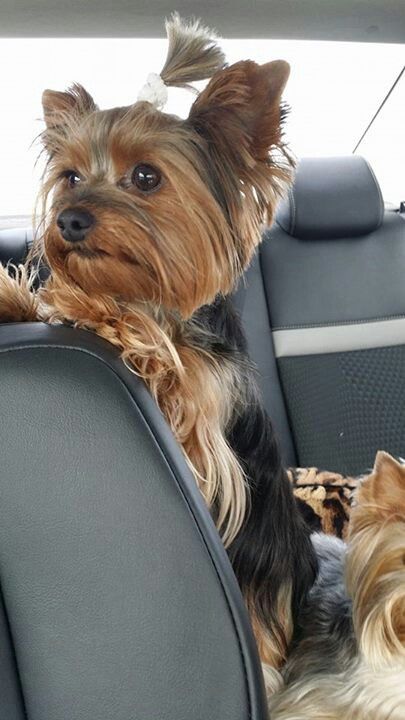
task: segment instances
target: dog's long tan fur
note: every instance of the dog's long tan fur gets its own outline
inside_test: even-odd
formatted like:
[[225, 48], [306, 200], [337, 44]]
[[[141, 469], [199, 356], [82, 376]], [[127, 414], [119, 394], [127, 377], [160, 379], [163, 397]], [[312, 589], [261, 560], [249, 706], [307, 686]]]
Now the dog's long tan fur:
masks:
[[[42, 136], [47, 162], [40, 199], [42, 208], [38, 246], [52, 272], [44, 288], [35, 294], [23, 269], [12, 282], [4, 269], [0, 271], [0, 315], [5, 321], [42, 319], [52, 322], [67, 322], [93, 331], [116, 346], [130, 369], [144, 378], [177, 438], [227, 547], [233, 542], [249, 512], [249, 489], [239, 459], [225, 439], [230, 417], [245, 400], [235, 363], [203, 349], [204, 342], [194, 342], [204, 331], [189, 319], [198, 308], [231, 291], [259, 242], [261, 226], [272, 219], [276, 202], [290, 178], [291, 161], [282, 143], [280, 98], [290, 70], [282, 60], [260, 66], [248, 60], [226, 68], [224, 56], [212, 34], [198, 22], [184, 24], [176, 15], [168, 23], [169, 52], [161, 74], [166, 85], [185, 87], [194, 81], [214, 77], [195, 100], [187, 122], [158, 111], [150, 102], [139, 102], [129, 107], [100, 111], [85, 89], [76, 84], [66, 92], [44, 91], [43, 104], [46, 128]], [[280, 599], [280, 620], [272, 627], [256, 620], [266, 657], [278, 664], [285, 656], [291, 633], [291, 609]], [[97, 232], [89, 234], [85, 247], [64, 242], [56, 221], [62, 210], [74, 204], [97, 218]], [[153, 194], [136, 192], [130, 174], [138, 161], [158, 168], [163, 179], [157, 200]], [[69, 168], [82, 181], [74, 187], [69, 184]], [[291, 597], [287, 579], [282, 599]]]
[[141, 306], [121, 304], [108, 297], [93, 297], [90, 308], [88, 295], [75, 286], [73, 290], [54, 276], [42, 294], [43, 301], [52, 309], [51, 321], [72, 321], [76, 326], [92, 330], [118, 348], [127, 366], [145, 380], [184, 451], [202, 493], [209, 507], [219, 500], [218, 527], [222, 530], [225, 544], [229, 543], [237, 532], [246, 513], [247, 489], [242, 471], [224, 436], [230, 413], [230, 404], [239, 393], [232, 365], [219, 367], [216, 359], [188, 343], [181, 321], [165, 317], [161, 309], [157, 309], [155, 314]]
[[356, 504], [352, 511], [350, 522], [346, 562], [346, 585], [352, 602], [355, 648], [346, 658], [346, 662], [332, 672], [328, 671], [328, 662], [334, 667], [334, 658], [325, 656], [322, 666], [311, 672], [308, 653], [294, 672], [302, 675], [284, 688], [281, 676], [269, 670], [269, 687], [275, 692], [270, 698], [271, 717], [275, 720], [403, 720], [405, 716], [405, 468], [386, 453], [378, 453], [373, 474], [364, 480], [356, 494]]

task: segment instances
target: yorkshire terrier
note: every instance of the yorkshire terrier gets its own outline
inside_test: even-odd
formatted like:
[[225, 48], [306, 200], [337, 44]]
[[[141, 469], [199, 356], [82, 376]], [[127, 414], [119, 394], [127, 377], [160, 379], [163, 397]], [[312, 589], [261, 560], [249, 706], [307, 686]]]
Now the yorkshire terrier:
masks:
[[360, 484], [356, 494], [356, 504], [351, 512], [348, 544], [327, 535], [314, 535], [313, 540], [319, 561], [319, 574], [297, 621], [299, 638], [282, 672], [285, 687], [269, 698], [272, 720], [405, 720], [405, 467], [381, 451], [377, 456], [373, 473]]
[[[290, 71], [287, 63], [277, 60], [261, 66], [249, 60], [228, 67], [214, 37], [199, 23], [183, 24], [176, 15], [167, 25], [169, 43], [167, 59], [159, 77], [153, 74], [134, 105], [101, 111], [85, 89], [77, 84], [65, 92], [44, 91], [43, 104], [46, 128], [41, 137], [47, 160], [42, 189], [43, 213], [40, 246], [51, 274], [40, 292], [33, 291], [31, 278], [23, 267], [11, 276], [3, 268], [0, 273], [0, 321], [60, 321], [93, 331], [119, 348], [124, 362], [146, 382], [183, 450], [222, 537], [249, 610], [262, 661], [277, 669], [285, 662], [301, 606], [315, 580], [317, 563], [309, 532], [295, 502], [289, 480], [282, 464], [274, 433], [259, 396], [240, 323], [227, 296], [249, 263], [260, 240], [262, 225], [272, 222], [276, 202], [290, 180], [292, 163], [283, 141], [282, 125], [285, 114], [281, 97]], [[196, 98], [186, 120], [161, 112], [168, 86], [187, 87], [191, 82], [212, 78]]]

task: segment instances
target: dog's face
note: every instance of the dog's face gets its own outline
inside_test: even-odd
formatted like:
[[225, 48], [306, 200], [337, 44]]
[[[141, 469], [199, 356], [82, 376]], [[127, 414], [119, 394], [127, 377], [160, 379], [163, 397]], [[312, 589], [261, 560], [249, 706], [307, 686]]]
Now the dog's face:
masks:
[[177, 311], [185, 318], [218, 294], [229, 292], [250, 258], [260, 236], [260, 225], [271, 220], [277, 196], [288, 176], [288, 163], [282, 153], [280, 122], [280, 97], [289, 73], [288, 64], [278, 61], [261, 67], [252, 62], [239, 63], [216, 74], [194, 103], [188, 119], [182, 120], [158, 111], [148, 102], [139, 102], [130, 107], [99, 111], [86, 91], [78, 85], [65, 93], [45, 91], [43, 98], [46, 126], [43, 138], [48, 157], [44, 195], [52, 197], [44, 237], [45, 253], [52, 271], [66, 284], [77, 284], [89, 295], [108, 295], [127, 302], [147, 302]]
[[354, 622], [360, 649], [372, 668], [377, 670], [395, 662], [403, 665], [405, 661], [405, 466], [386, 453], [378, 452], [373, 471], [360, 485], [356, 494], [356, 503], [351, 511], [349, 545], [346, 573], [348, 589], [353, 599]]

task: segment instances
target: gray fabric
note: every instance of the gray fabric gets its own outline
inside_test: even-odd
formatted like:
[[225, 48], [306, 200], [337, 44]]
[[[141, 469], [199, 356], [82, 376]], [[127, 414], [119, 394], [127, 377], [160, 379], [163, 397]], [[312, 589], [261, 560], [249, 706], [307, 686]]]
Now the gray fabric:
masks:
[[0, 430], [2, 457], [0, 480], [0, 555], [1, 583], [28, 720], [149, 720], [160, 717], [169, 720], [266, 719], [266, 709], [257, 655], [234, 576], [202, 500], [173, 439], [144, 386], [126, 370], [107, 344], [85, 332], [35, 325], [0, 327], [2, 390], [0, 398]]
[[248, 343], [249, 353], [258, 370], [257, 378], [267, 412], [271, 418], [282, 449], [283, 459], [286, 465], [296, 465], [296, 457], [280, 384], [269, 323], [269, 318], [260, 265], [260, 258], [257, 253], [241, 283], [234, 299], [235, 305], [239, 311]]
[[[173, 0], [137, 0], [136, 4], [127, 0], [115, 0], [113, 13], [111, 9], [111, 0], [90, 0], [80, 3], [80, 14], [76, 13], [78, 4], [51, 0], [43, 0], [39, 3], [26, 0], [1, 0], [1, 32], [4, 37], [99, 37], [152, 38], [164, 36], [163, 19], [171, 14], [175, 5], [182, 16], [202, 17], [208, 26], [217, 28], [221, 36], [228, 38], [289, 38], [309, 40], [330, 40], [368, 42], [392, 42], [403, 43], [405, 34], [405, 17], [402, 0], [341, 0], [337, 3], [314, 0], [287, 2], [283, 0], [256, 0], [252, 12], [247, 11], [246, 3], [238, 0], [202, 4], [193, 0], [178, 0], [174, 5]], [[268, 56], [273, 58], [272, 45], [270, 40]], [[345, 107], [349, 123], [351, 109]], [[144, 72], [149, 72], [147, 63]], [[320, 96], [319, 103], [324, 101]]]
[[277, 221], [287, 234], [303, 239], [353, 238], [373, 232], [381, 225], [384, 209], [380, 188], [368, 163], [362, 157], [353, 155], [348, 157], [320, 158], [305, 158], [300, 161], [297, 168], [294, 185], [290, 192], [287, 200], [283, 202], [277, 215]]
[[303, 327], [405, 316], [405, 225], [396, 212], [386, 212], [382, 226], [372, 234], [354, 241], [350, 239], [321, 241], [301, 240], [287, 235], [280, 227], [274, 226], [266, 235], [261, 253], [264, 281], [273, 330], [289, 327]]
[[372, 468], [377, 450], [385, 450], [396, 456], [405, 456], [405, 346], [399, 346], [327, 355], [281, 358], [278, 364], [300, 465], [318, 467], [347, 474], [357, 475]]

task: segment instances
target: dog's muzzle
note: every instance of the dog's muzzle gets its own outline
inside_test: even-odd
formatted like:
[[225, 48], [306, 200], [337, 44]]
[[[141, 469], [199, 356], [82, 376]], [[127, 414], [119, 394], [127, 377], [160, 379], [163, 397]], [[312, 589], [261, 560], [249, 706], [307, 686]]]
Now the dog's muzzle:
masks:
[[65, 241], [74, 243], [83, 241], [91, 228], [95, 223], [95, 219], [93, 215], [86, 210], [77, 208], [69, 208], [62, 211], [57, 218], [56, 223]]

